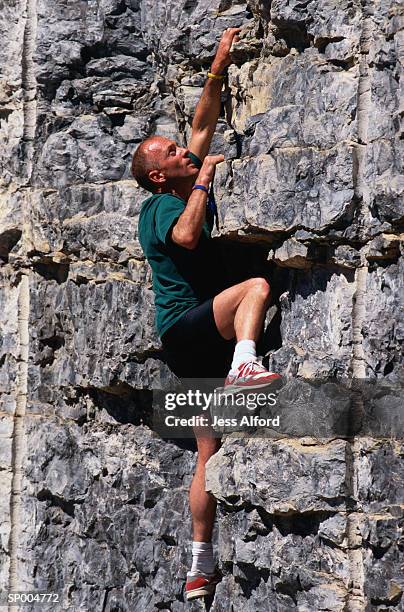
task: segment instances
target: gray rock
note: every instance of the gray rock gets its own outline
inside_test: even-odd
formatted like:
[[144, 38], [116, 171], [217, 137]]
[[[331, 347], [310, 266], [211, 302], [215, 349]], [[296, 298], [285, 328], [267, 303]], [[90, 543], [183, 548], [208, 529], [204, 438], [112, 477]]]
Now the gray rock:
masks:
[[260, 455], [267, 446], [266, 440], [250, 439], [241, 440], [228, 438], [225, 445], [210, 459], [206, 487], [210, 491], [230, 508], [243, 508], [245, 504], [263, 508], [266, 512], [277, 515], [343, 508], [349, 496], [345, 481], [345, 461], [346, 443], [341, 441], [333, 442], [326, 446], [313, 448], [303, 446], [299, 441], [277, 441], [270, 445], [263, 461], [259, 460]]
[[359, 455], [358, 460], [358, 469], [357, 496], [365, 511], [378, 512], [389, 511], [394, 512], [395, 507], [399, 510], [403, 495], [403, 485], [400, 473], [401, 467], [402, 439], [396, 442], [386, 442], [381, 440], [376, 443], [369, 438], [364, 438], [358, 444]]
[[267, 95], [271, 96], [269, 110], [265, 112], [256, 129], [250, 145], [250, 155], [266, 153], [277, 147], [311, 146], [321, 148], [330, 148], [344, 140], [355, 140], [356, 124], [350, 120], [356, 109], [357, 70], [346, 72], [330, 69], [321, 57], [314, 51], [310, 54], [306, 53], [299, 57], [288, 57], [276, 63], [274, 68], [268, 67], [271, 85]]
[[346, 546], [346, 539], [347, 521], [345, 515], [337, 514], [327, 519], [321, 523], [319, 530], [319, 535], [322, 540], [327, 542], [328, 541], [340, 547]]
[[320, 44], [320, 41], [331, 41], [336, 38], [358, 38], [360, 31], [360, 21], [361, 13], [358, 3], [350, 3], [345, 1], [340, 3], [333, 0], [325, 6], [320, 2], [314, 1], [305, 6], [294, 0], [285, 4], [278, 0], [275, 0], [272, 4], [270, 13], [271, 21], [282, 28], [289, 29], [293, 32], [293, 27], [299, 27], [307, 31], [307, 34], [314, 37], [314, 43]]
[[[22, 550], [32, 550], [31, 554], [23, 556], [22, 571], [25, 584], [52, 585], [52, 589], [61, 593], [61, 609], [92, 606], [91, 600], [100, 602], [109, 597], [108, 592], [113, 590], [110, 606], [115, 599], [146, 601], [150, 596], [153, 602], [173, 599], [181, 595], [181, 583], [168, 580], [167, 568], [184, 579], [188, 557], [183, 545], [189, 526], [182, 482], [190, 477], [193, 464], [192, 454], [152, 437], [147, 428], [103, 423], [102, 416], [91, 423], [81, 425], [44, 418], [27, 419], [26, 430], [31, 450], [27, 455], [23, 494], [28, 508], [35, 513], [36, 530], [23, 531], [20, 543]], [[64, 556], [64, 565], [53, 562], [53, 555]], [[156, 574], [165, 579], [158, 587]], [[136, 574], [143, 577], [136, 586]], [[77, 600], [77, 592], [81, 593], [83, 599]], [[177, 477], [172, 468], [177, 464]]]
[[365, 318], [363, 324], [364, 347], [369, 375], [372, 377], [379, 374], [386, 375], [398, 368], [402, 360], [401, 347], [404, 336], [403, 321], [400, 312], [402, 312], [403, 276], [402, 270], [404, 266], [400, 257], [398, 264], [394, 264], [385, 268], [378, 268], [368, 274], [366, 285], [366, 305]]
[[[152, 360], [159, 356], [160, 344], [154, 331], [153, 314], [149, 311], [148, 320], [140, 315], [151, 298], [149, 289], [141, 296], [144, 291], [141, 286], [142, 276], [135, 282], [121, 273], [113, 272], [103, 278], [89, 279], [82, 274], [76, 277], [76, 281], [67, 279], [45, 280], [38, 275], [33, 280], [31, 288], [32, 327], [31, 348], [33, 358], [30, 367], [31, 390], [32, 397], [51, 403], [55, 400], [56, 389], [61, 386], [108, 388], [120, 381], [137, 388], [146, 388], [158, 383], [161, 374], [164, 378], [164, 364]], [[47, 266], [38, 264], [38, 270], [46, 273]], [[80, 326], [84, 316], [87, 320], [85, 327]], [[91, 335], [85, 334], [85, 329], [92, 329]]]
[[[387, 515], [385, 517], [369, 518], [364, 541], [368, 554], [364, 564], [365, 582], [368, 595], [371, 604], [389, 606], [393, 608], [400, 605], [404, 588], [403, 579], [399, 569], [403, 562], [403, 552], [397, 544], [401, 537], [401, 527], [402, 517], [394, 517]], [[380, 580], [382, 575], [387, 576], [387, 580]]]
[[341, 245], [336, 247], [330, 258], [331, 261], [337, 265], [348, 268], [354, 268], [358, 267], [361, 263], [361, 257], [360, 252], [353, 248], [347, 245]]
[[235, 232], [240, 229], [251, 233], [250, 227], [257, 227], [268, 232], [285, 232], [301, 226], [311, 229], [324, 229], [350, 217], [353, 188], [351, 172], [352, 152], [350, 146], [342, 145], [326, 153], [318, 152], [312, 149], [277, 149], [270, 155], [261, 155], [248, 159], [231, 162], [231, 173], [226, 172], [224, 165], [218, 169], [218, 185], [217, 192], [220, 197], [223, 233]]
[[404, 217], [403, 200], [404, 181], [402, 176], [403, 158], [402, 148], [399, 140], [395, 139], [387, 140], [382, 139], [368, 145], [367, 165], [365, 177], [369, 181], [370, 201], [371, 210], [375, 217], [394, 226], [398, 222]]
[[273, 258], [278, 265], [293, 268], [302, 269], [306, 269], [310, 268], [310, 262], [307, 257], [308, 253], [308, 249], [301, 243], [293, 239], [289, 239], [282, 246], [275, 251]]
[[[355, 290], [353, 278], [338, 271], [333, 273], [318, 266], [308, 273], [296, 272], [293, 289], [281, 297], [281, 335], [288, 341], [280, 348], [270, 354], [270, 369], [292, 376], [297, 375], [309, 378], [319, 378], [338, 375], [348, 376], [349, 370], [349, 362], [352, 349], [350, 328], [352, 301]], [[310, 317], [303, 313], [310, 312]]]
[[381, 2], [214, 1], [106, 0], [97, 3], [52, 1], [3, 4], [0, 10], [0, 259], [2, 264], [0, 294], [0, 588], [60, 590], [62, 610], [185, 610], [183, 584], [190, 560], [190, 519], [187, 496], [195, 460], [188, 441], [167, 442], [153, 434], [152, 389], [166, 389], [174, 384], [155, 331], [151, 275], [137, 239], [137, 219], [145, 192], [130, 179], [132, 150], [146, 137], [156, 132], [183, 144], [189, 142], [192, 114], [223, 29], [242, 25], [241, 42], [233, 46], [222, 110], [211, 151], [225, 154], [226, 162], [218, 168], [214, 187], [222, 225], [216, 236], [232, 279], [270, 275], [276, 314], [270, 321], [260, 348], [271, 368], [289, 377], [279, 395], [278, 410], [284, 429], [227, 434], [220, 452], [210, 462], [207, 484], [219, 501], [219, 562], [224, 576], [211, 603], [212, 611], [400, 610], [402, 605], [402, 390], [402, 240], [403, 198], [400, 91], [403, 17], [397, 0]]
[[389, 234], [382, 234], [373, 239], [367, 246], [366, 251], [366, 257], [370, 262], [379, 261], [390, 261], [392, 262], [397, 261], [400, 255], [400, 238], [401, 237]]
[[123, 177], [129, 162], [129, 151], [124, 143], [118, 142], [114, 139], [113, 130], [110, 122], [106, 116], [82, 116], [70, 125], [67, 131], [53, 134], [48, 138], [42, 151], [43, 168], [40, 172], [41, 184], [57, 188], [79, 183], [95, 183], [102, 180], [118, 180]]

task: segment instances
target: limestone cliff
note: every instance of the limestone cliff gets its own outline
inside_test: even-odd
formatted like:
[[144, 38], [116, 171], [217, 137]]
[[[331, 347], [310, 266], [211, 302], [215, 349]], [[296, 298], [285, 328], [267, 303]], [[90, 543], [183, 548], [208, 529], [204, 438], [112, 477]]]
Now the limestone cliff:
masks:
[[[186, 142], [190, 121], [220, 34], [226, 27], [242, 25], [244, 31], [229, 71], [222, 112], [212, 150], [225, 153], [226, 160], [217, 173], [215, 185], [220, 211], [220, 230], [216, 236], [234, 280], [268, 272], [272, 277], [277, 311], [263, 345], [270, 367], [293, 378], [367, 378], [395, 386], [402, 376], [403, 210], [401, 70], [403, 58], [403, 10], [398, 0], [210, 0], [10, 0], [0, 5], [0, 166], [0, 256], [1, 260], [0, 411], [0, 589], [60, 591], [60, 610], [185, 610], [183, 582], [190, 558], [187, 496], [194, 460], [193, 450], [155, 437], [150, 429], [151, 389], [164, 387], [171, 378], [155, 333], [150, 273], [137, 241], [137, 215], [145, 194], [129, 176], [131, 153], [143, 137], [156, 132]], [[229, 435], [210, 465], [208, 486], [221, 502], [219, 525], [220, 563], [224, 576], [210, 610], [305, 611], [403, 610], [403, 445], [395, 427], [402, 417], [402, 395], [378, 393], [370, 399], [383, 424], [395, 408], [391, 428], [354, 436], [350, 427], [336, 434], [332, 427], [317, 439], [298, 429], [292, 437], [245, 439]], [[311, 418], [326, 418], [336, 407], [331, 391], [321, 407], [314, 403]], [[283, 401], [292, 413], [300, 405], [302, 423], [308, 414], [296, 398], [293, 379]]]

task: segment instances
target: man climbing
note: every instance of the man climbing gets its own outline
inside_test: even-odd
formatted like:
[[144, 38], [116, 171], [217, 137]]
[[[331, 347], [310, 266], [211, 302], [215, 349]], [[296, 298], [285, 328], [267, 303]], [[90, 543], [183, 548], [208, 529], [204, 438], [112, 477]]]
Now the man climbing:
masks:
[[[223, 155], [207, 155], [220, 113], [223, 72], [231, 63], [230, 50], [241, 28], [228, 28], [223, 34], [200, 99], [195, 111], [189, 148], [180, 146], [165, 137], [152, 136], [139, 145], [133, 156], [132, 173], [139, 184], [153, 194], [143, 203], [139, 220], [139, 240], [152, 269], [156, 311], [156, 325], [164, 347], [169, 365], [178, 376], [191, 378], [226, 377], [225, 387], [235, 389], [243, 388], [258, 389], [279, 380], [280, 375], [268, 372], [257, 360], [256, 346], [270, 298], [270, 286], [264, 278], [253, 278], [221, 291], [214, 242], [210, 238], [214, 216], [208, 196], [216, 165], [225, 160]], [[213, 593], [216, 582], [211, 539], [216, 507], [215, 499], [205, 491], [205, 464], [221, 445], [218, 439], [196, 432], [198, 455], [196, 470], [190, 492], [190, 505], [193, 521], [192, 567], [187, 578], [186, 591], [188, 600]]]

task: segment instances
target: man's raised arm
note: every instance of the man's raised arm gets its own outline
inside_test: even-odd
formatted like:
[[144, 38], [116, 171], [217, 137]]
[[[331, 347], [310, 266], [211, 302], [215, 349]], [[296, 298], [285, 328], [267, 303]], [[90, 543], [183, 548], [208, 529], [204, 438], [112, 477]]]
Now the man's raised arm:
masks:
[[223, 34], [212, 65], [210, 74], [215, 76], [208, 77], [201, 96], [196, 108], [194, 118], [192, 124], [192, 132], [189, 147], [190, 151], [202, 159], [207, 155], [220, 113], [221, 101], [221, 91], [224, 78], [220, 78], [224, 71], [232, 62], [230, 55], [230, 49], [234, 40], [238, 40], [237, 34], [240, 32], [240, 28], [228, 28]]

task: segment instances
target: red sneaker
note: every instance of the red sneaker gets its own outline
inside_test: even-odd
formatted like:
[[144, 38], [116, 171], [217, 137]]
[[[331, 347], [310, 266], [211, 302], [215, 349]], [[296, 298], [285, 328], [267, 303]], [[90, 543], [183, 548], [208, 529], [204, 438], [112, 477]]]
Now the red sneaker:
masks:
[[185, 588], [186, 592], [186, 599], [189, 601], [198, 598], [205, 597], [214, 593], [217, 583], [221, 580], [220, 575], [216, 574], [208, 575], [194, 574], [196, 575], [188, 575]]
[[224, 390], [237, 389], [258, 389], [282, 381], [282, 377], [278, 374], [269, 372], [257, 360], [240, 364], [235, 374], [229, 372], [224, 384]]

